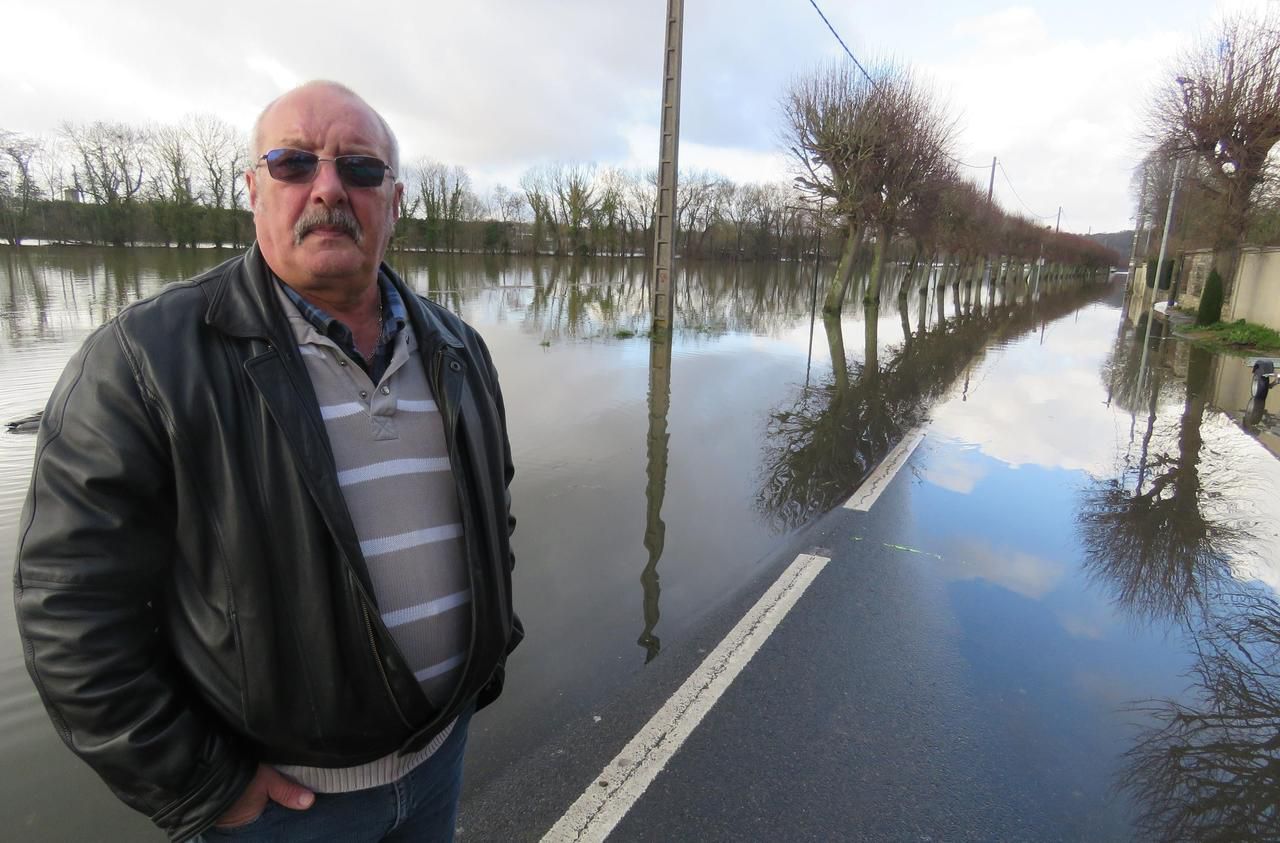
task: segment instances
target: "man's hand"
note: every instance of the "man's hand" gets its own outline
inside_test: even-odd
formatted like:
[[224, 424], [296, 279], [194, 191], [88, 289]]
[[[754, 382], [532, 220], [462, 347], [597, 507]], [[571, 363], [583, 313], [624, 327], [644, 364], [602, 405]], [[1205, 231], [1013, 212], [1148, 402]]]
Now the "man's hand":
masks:
[[259, 764], [255, 775], [239, 798], [215, 821], [215, 827], [227, 828], [245, 825], [258, 818], [266, 808], [269, 801], [274, 801], [287, 808], [295, 810], [304, 810], [310, 808], [314, 802], [314, 794], [308, 789], [284, 776], [269, 765]]

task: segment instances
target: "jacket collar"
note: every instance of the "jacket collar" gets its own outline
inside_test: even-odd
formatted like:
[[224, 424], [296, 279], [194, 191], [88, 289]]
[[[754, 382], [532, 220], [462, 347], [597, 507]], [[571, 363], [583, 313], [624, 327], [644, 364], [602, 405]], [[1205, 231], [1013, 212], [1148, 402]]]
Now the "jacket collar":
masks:
[[[290, 336], [287, 324], [271, 285], [273, 280], [256, 241], [244, 255], [223, 265], [220, 273], [212, 281], [209, 304], [205, 316], [206, 323], [228, 335], [245, 338], [263, 338], [283, 344]], [[456, 335], [403, 281], [384, 261], [380, 267], [402, 297], [421, 346], [430, 347], [439, 342], [460, 349], [464, 345]]]

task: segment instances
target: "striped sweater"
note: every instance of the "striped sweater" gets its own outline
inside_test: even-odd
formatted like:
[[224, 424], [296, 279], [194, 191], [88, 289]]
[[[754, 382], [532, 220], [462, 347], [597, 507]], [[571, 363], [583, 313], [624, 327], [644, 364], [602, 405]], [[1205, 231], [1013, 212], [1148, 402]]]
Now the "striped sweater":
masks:
[[[382, 619], [429, 700], [443, 708], [456, 688], [471, 636], [469, 580], [462, 537], [462, 523], [443, 427], [412, 330], [407, 323], [395, 336], [386, 369], [375, 385], [366, 372], [300, 313], [283, 290], [277, 290], [320, 406], [340, 483], [358, 537]], [[281, 766], [280, 771], [318, 792], [342, 792], [394, 782], [430, 756], [451, 732], [452, 724], [421, 751], [409, 756], [392, 755], [358, 767], [340, 769]]]

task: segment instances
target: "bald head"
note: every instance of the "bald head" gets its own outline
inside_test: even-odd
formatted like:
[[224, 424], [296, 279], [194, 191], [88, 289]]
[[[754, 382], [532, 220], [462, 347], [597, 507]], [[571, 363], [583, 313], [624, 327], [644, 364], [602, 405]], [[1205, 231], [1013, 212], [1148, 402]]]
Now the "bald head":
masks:
[[384, 135], [388, 155], [387, 162], [398, 179], [400, 173], [398, 140], [386, 120], [361, 97], [349, 88], [337, 82], [325, 80], [313, 80], [287, 91], [266, 105], [255, 120], [250, 136], [252, 159], [255, 163], [265, 152], [262, 131], [265, 118], [280, 104], [292, 98], [312, 92], [318, 89], [324, 89], [351, 99], [357, 103], [373, 117]]

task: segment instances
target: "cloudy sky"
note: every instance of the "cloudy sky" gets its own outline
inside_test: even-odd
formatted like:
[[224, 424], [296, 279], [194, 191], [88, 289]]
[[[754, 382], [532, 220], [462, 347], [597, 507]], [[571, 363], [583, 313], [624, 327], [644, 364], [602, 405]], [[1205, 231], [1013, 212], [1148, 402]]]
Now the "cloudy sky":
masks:
[[[247, 130], [262, 104], [307, 78], [332, 78], [350, 85], [383, 112], [400, 136], [405, 160], [426, 157], [466, 167], [482, 192], [500, 181], [513, 187], [526, 167], [549, 161], [587, 161], [649, 168], [656, 160], [665, 0], [490, 0], [351, 3], [150, 2], [146, 0], [1, 0], [9, 37], [0, 57], [0, 128], [50, 135], [62, 121], [169, 122], [193, 112], [214, 113]], [[1129, 173], [1140, 154], [1141, 108], [1177, 50], [1226, 11], [1263, 7], [1272, 0], [1077, 0], [1073, 3], [921, 0], [905, 3], [818, 1], [859, 60], [899, 59], [921, 69], [959, 120], [958, 156], [984, 186], [992, 156], [998, 156], [1013, 185], [997, 172], [996, 199], [1008, 210], [1053, 217], [1061, 205], [1063, 229], [1082, 233], [1130, 227]], [[715, 170], [740, 181], [787, 179], [792, 175], [780, 150], [778, 100], [791, 80], [825, 62], [848, 59], [807, 0], [686, 0], [681, 166]]]

